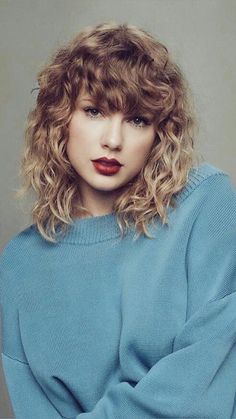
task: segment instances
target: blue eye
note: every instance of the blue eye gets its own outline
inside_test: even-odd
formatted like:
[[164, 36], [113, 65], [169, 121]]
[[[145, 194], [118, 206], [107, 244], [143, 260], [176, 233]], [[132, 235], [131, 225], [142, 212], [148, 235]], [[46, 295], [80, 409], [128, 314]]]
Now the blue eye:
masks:
[[[96, 108], [85, 108], [84, 111], [92, 117], [96, 117], [97, 116], [96, 112], [100, 113], [99, 112]], [[95, 115], [94, 113], [93, 111], [95, 111]]]
[[142, 126], [141, 124], [140, 126], [140, 121], [137, 125], [135, 122], [134, 126], [135, 125], [138, 127], [142, 127], [150, 124], [150, 123], [146, 118], [137, 116], [138, 117], [133, 118], [133, 121], [137, 121], [137, 120], [141, 121]]
[[[148, 125], [150, 125], [150, 121], [146, 118], [139, 116], [137, 116], [129, 120], [134, 122], [131, 123], [136, 127], [139, 128], [143, 128]], [[94, 108], [88, 107], [83, 110], [92, 118], [97, 118], [97, 117], [100, 112], [97, 108]], [[138, 123], [137, 121], [138, 119]]]

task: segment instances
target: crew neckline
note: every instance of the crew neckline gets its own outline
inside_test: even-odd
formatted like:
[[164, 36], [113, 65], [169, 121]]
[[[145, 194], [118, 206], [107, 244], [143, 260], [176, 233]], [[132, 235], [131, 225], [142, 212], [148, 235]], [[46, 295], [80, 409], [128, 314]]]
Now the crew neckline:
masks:
[[59, 242], [65, 242], [73, 244], [91, 244], [112, 239], [121, 236], [121, 231], [118, 224], [116, 214], [113, 212], [108, 214], [97, 216], [78, 218], [73, 219], [73, 223], [68, 227], [68, 230], [65, 235], [59, 238]]
[[[110, 240], [115, 238], [122, 237], [122, 234], [117, 220], [117, 216], [115, 212], [111, 212], [111, 213], [99, 216], [86, 217], [82, 218], [75, 218], [72, 223], [68, 228], [67, 232], [61, 237], [59, 233], [58, 242], [61, 243], [82, 244], [87, 245]], [[189, 172], [188, 181], [185, 186], [175, 197], [177, 204], [181, 204], [192, 192], [197, 187], [210, 176], [215, 175], [229, 175], [224, 171], [206, 162], [202, 162], [196, 167], [192, 167]], [[134, 234], [135, 232], [133, 224], [125, 234]], [[173, 211], [173, 208], [169, 208], [168, 211]]]

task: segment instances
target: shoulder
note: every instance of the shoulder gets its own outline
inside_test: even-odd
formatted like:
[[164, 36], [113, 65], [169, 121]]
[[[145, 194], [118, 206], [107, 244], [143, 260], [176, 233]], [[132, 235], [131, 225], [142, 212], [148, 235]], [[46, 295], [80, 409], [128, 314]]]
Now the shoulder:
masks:
[[176, 194], [175, 199], [176, 206], [169, 208], [169, 226], [175, 228], [183, 230], [187, 234], [194, 228], [199, 228], [204, 236], [210, 230], [216, 230], [219, 232], [226, 228], [235, 231], [236, 227], [236, 191], [229, 174], [224, 170], [205, 162], [193, 168], [189, 171], [188, 180], [185, 186], [180, 192]]
[[0, 271], [10, 272], [10, 271], [15, 269], [21, 265], [21, 266], [25, 264], [29, 263], [29, 256], [36, 241], [39, 240], [39, 235], [36, 230], [34, 223], [20, 231], [16, 234], [10, 238], [10, 239], [5, 245], [2, 250], [0, 254]]
[[3, 306], [9, 303], [9, 300], [12, 304], [19, 300], [19, 290], [20, 290], [22, 281], [33, 268], [34, 270], [34, 263], [32, 255], [38, 252], [37, 250], [40, 237], [33, 224], [20, 231], [9, 240], [3, 248], [0, 255], [0, 302]]
[[176, 195], [176, 199], [177, 203], [181, 203], [188, 198], [190, 198], [189, 200], [202, 196], [206, 197], [206, 195], [214, 193], [217, 191], [221, 194], [229, 193], [235, 196], [236, 191], [230, 177], [229, 173], [224, 170], [213, 165], [207, 162], [203, 162], [196, 167], [191, 168], [188, 175], [188, 179], [187, 183], [183, 189]]

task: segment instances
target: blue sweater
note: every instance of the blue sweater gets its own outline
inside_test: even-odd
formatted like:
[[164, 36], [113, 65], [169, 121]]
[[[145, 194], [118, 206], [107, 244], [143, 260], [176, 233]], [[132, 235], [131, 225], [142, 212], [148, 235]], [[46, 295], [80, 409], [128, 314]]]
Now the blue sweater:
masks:
[[91, 419], [222, 418], [236, 418], [236, 192], [227, 173], [205, 162], [191, 170], [187, 185], [176, 197], [177, 209], [169, 208], [169, 227], [157, 222], [148, 228], [154, 239], [143, 236], [133, 242], [135, 231], [131, 228], [122, 240], [114, 212], [106, 215], [74, 220], [73, 228], [56, 245], [43, 239], [33, 224], [17, 234], [5, 246], [0, 259], [0, 286], [2, 321], [2, 363], [12, 406], [17, 419], [56, 419], [60, 418]]

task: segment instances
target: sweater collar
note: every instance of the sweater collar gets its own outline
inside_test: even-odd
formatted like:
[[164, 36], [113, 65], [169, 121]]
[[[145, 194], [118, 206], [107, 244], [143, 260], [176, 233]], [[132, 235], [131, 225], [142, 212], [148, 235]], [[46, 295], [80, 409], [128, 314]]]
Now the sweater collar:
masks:
[[104, 241], [121, 236], [121, 231], [118, 224], [116, 214], [113, 212], [108, 214], [100, 216], [96, 216], [83, 218], [74, 218], [73, 223], [69, 226], [65, 235], [59, 238], [59, 242], [62, 242], [74, 244], [90, 244], [98, 242]]
[[[96, 216], [83, 218], [78, 218], [74, 219], [72, 224], [68, 228], [68, 230], [64, 236], [59, 238], [59, 242], [65, 242], [75, 244], [90, 244], [107, 240], [121, 236], [121, 231], [118, 224], [116, 215], [113, 211], [112, 213], [100, 216]], [[211, 175], [217, 173], [226, 173], [210, 165], [206, 162], [202, 162], [198, 167], [194, 167], [190, 170], [187, 184], [185, 186], [175, 197], [177, 204], [181, 204], [202, 181]], [[130, 232], [134, 234], [134, 227], [130, 227]], [[169, 212], [173, 211], [173, 208], [168, 208]]]

